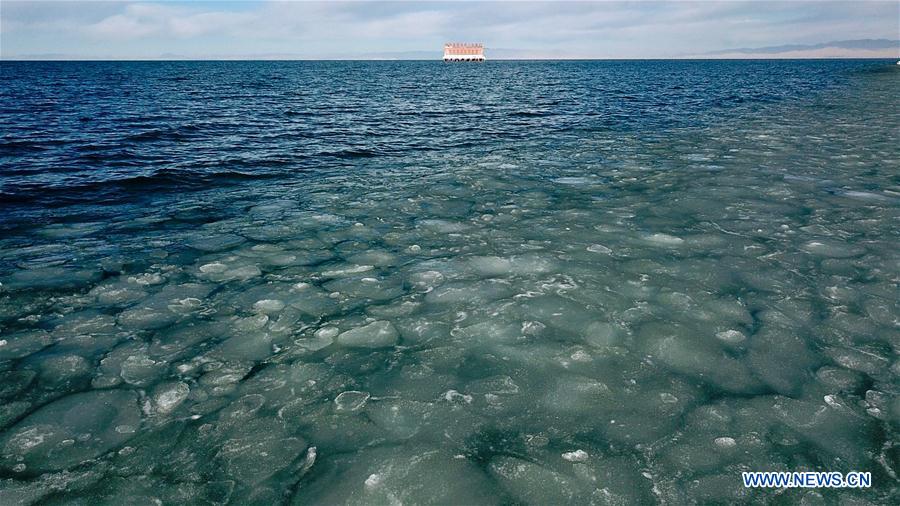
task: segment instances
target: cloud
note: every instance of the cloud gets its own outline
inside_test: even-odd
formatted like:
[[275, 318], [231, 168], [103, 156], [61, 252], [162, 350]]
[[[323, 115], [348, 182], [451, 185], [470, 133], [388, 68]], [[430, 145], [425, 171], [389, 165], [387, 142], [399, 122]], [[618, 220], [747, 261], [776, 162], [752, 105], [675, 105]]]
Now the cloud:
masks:
[[63, 2], [3, 0], [3, 15], [0, 20], [3, 56], [39, 53], [69, 53], [95, 57], [151, 57], [168, 52], [197, 57], [275, 54], [320, 57], [436, 50], [446, 40], [470, 40], [531, 54], [589, 57], [663, 57], [740, 47], [821, 42], [834, 39], [895, 38], [900, 28], [900, 3], [876, 1], [847, 1], [815, 2], [795, 1], [541, 2], [430, 2], [303, 2], [155, 1]]
[[209, 11], [199, 10], [203, 7], [188, 8], [161, 4], [149, 4], [141, 3], [124, 5], [124, 12], [106, 17], [99, 21], [84, 27], [84, 32], [95, 37], [121, 39], [145, 38], [151, 36], [187, 38], [216, 33], [227, 35], [237, 27], [254, 19], [256, 15], [248, 13]]
[[130, 16], [124, 15], [113, 15], [102, 20], [94, 24], [84, 27], [86, 32], [97, 37], [124, 38], [144, 37], [151, 34], [158, 33], [162, 27], [154, 23]]

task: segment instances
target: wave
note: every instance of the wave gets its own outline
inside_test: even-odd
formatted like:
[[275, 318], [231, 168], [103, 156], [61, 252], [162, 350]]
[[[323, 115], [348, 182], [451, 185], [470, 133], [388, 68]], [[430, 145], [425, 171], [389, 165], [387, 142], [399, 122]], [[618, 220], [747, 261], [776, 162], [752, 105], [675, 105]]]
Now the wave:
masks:
[[43, 143], [34, 141], [5, 140], [7, 141], [0, 141], [0, 156], [10, 156], [41, 152], [47, 150], [48, 146]]
[[287, 110], [283, 112], [285, 116], [294, 117], [308, 117], [317, 116], [317, 112], [309, 111]]
[[316, 154], [315, 156], [323, 156], [344, 159], [372, 158], [386, 154], [378, 150], [361, 148], [348, 148], [332, 151], [323, 151]]
[[279, 178], [281, 174], [270, 172], [250, 173], [238, 171], [204, 172], [170, 169], [161, 169], [151, 174], [117, 179], [111, 179], [64, 185], [48, 185], [32, 184], [15, 186], [11, 185], [0, 189], [0, 202], [7, 204], [38, 204], [49, 202], [56, 204], [93, 203], [113, 203], [131, 199], [136, 193], [147, 194], [170, 191], [196, 190], [254, 180]]
[[515, 111], [510, 113], [509, 116], [522, 117], [541, 117], [550, 115], [552, 113], [548, 111], [534, 110], [524, 110], [520, 111]]
[[183, 125], [178, 127], [158, 128], [124, 136], [123, 139], [126, 141], [137, 142], [160, 141], [184, 141], [194, 138], [196, 133], [200, 132], [201, 128], [195, 125]]

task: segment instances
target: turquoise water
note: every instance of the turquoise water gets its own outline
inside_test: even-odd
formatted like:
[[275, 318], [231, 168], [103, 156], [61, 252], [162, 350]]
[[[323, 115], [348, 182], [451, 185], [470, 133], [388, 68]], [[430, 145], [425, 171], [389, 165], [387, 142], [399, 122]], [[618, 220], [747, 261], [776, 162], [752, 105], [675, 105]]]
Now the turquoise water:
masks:
[[[475, 504], [893, 503], [898, 493], [900, 294], [900, 108], [896, 104], [900, 67], [884, 61], [808, 61], [804, 62], [490, 62], [475, 67], [429, 63], [3, 63], [0, 230], [0, 503]], [[872, 489], [755, 491], [742, 487], [741, 471], [871, 471]]]

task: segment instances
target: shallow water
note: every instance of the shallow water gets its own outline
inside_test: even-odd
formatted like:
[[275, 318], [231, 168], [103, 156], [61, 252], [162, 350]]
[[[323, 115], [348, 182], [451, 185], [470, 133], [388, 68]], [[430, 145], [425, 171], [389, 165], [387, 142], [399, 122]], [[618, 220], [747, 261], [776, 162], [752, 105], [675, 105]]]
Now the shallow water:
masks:
[[[782, 501], [892, 503], [898, 494], [900, 211], [900, 110], [895, 101], [900, 72], [891, 62], [491, 62], [477, 67], [420, 63], [3, 63], [0, 231], [0, 503], [312, 503], [603, 504]], [[870, 490], [750, 490], [742, 488], [741, 470], [871, 471]]]

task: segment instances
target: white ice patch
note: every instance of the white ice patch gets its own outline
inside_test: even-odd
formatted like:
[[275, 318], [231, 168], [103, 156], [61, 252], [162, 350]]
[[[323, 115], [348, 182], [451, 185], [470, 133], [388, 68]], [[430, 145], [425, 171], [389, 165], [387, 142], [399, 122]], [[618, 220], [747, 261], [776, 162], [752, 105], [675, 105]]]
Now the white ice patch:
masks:
[[575, 362], [590, 362], [592, 358], [590, 354], [589, 354], [583, 350], [578, 350], [571, 354], [570, 358]]
[[419, 226], [433, 232], [441, 234], [459, 233], [468, 229], [469, 227], [465, 224], [451, 221], [435, 219], [426, 219], [418, 222]]
[[334, 400], [337, 411], [356, 411], [362, 408], [370, 398], [370, 394], [366, 392], [356, 391], [345, 391], [338, 395]]
[[661, 233], [656, 233], [652, 234], [647, 234], [642, 237], [648, 243], [663, 246], [678, 246], [684, 244], [684, 239], [672, 235]]
[[891, 201], [896, 200], [888, 196], [871, 192], [855, 191], [849, 190], [851, 191], [845, 191], [838, 193], [841, 195], [850, 198], [867, 201]]
[[370, 250], [365, 252], [356, 254], [347, 258], [348, 262], [360, 265], [369, 265], [381, 267], [395, 265], [398, 261], [397, 255], [383, 250]]
[[620, 344], [624, 331], [620, 326], [613, 323], [603, 322], [593, 322], [587, 326], [584, 332], [584, 338], [587, 343], [594, 347], [603, 348], [613, 346]]
[[127, 283], [113, 283], [109, 284], [102, 284], [95, 287], [88, 294], [96, 297], [98, 303], [111, 306], [135, 302], [147, 296], [147, 292], [143, 289]]
[[469, 261], [471, 269], [480, 276], [485, 277], [493, 277], [517, 275], [532, 275], [544, 273], [553, 270], [553, 262], [549, 259], [530, 254], [528, 255], [516, 256], [508, 258], [503, 258], [495, 256], [480, 256], [472, 257]]
[[384, 476], [380, 474], [374, 473], [368, 476], [365, 481], [364, 484], [367, 489], [373, 489], [378, 487], [382, 484], [384, 480]]
[[155, 361], [142, 353], [130, 356], [121, 364], [121, 370], [120, 375], [125, 382], [137, 386], [144, 386], [150, 384], [162, 373], [166, 365], [164, 363]]
[[467, 394], [463, 394], [455, 390], [449, 390], [443, 394], [442, 398], [446, 401], [451, 402], [464, 402], [467, 404], [471, 404], [473, 401], [473, 397]]
[[265, 327], [265, 326], [269, 321], [269, 316], [262, 314], [258, 315], [237, 319], [234, 324], [235, 329], [246, 332], [248, 331], [259, 330]]
[[592, 244], [586, 248], [589, 252], [605, 254], [607, 255], [611, 254], [613, 250], [603, 245], [599, 244]]
[[598, 179], [594, 177], [560, 177], [553, 179], [553, 182], [560, 184], [569, 185], [585, 185], [597, 183]]
[[427, 271], [414, 273], [409, 276], [409, 282], [417, 291], [427, 292], [432, 290], [443, 283], [445, 279], [444, 275], [438, 271], [431, 270]]
[[166, 281], [164, 277], [156, 273], [146, 273], [141, 275], [129, 277], [127, 281], [141, 285], [147, 286], [150, 285], [157, 285], [161, 284]]
[[728, 437], [719, 437], [714, 440], [716, 445], [720, 448], [726, 449], [735, 447], [737, 443], [734, 438]]
[[473, 269], [479, 274], [483, 276], [500, 276], [509, 274], [512, 270], [512, 263], [510, 259], [491, 256], [489, 257], [473, 257], [469, 262]]
[[256, 302], [253, 306], [253, 310], [258, 313], [270, 314], [279, 312], [283, 310], [286, 304], [283, 301], [275, 299], [264, 299]]
[[742, 342], [746, 340], [746, 336], [741, 332], [737, 330], [730, 329], [725, 331], [718, 332], [714, 335], [720, 340], [730, 344], [736, 344]]
[[577, 450], [563, 453], [562, 458], [570, 462], [584, 462], [588, 460], [589, 454], [583, 450], [579, 449]]
[[326, 326], [318, 329], [314, 334], [316, 338], [321, 339], [333, 339], [339, 335], [339, 328], [331, 326], [332, 327]]
[[824, 257], [833, 258], [849, 258], [861, 255], [865, 251], [861, 248], [852, 246], [843, 242], [827, 239], [822, 239], [806, 242], [801, 248], [811, 254]]
[[176, 382], [159, 387], [157, 392], [154, 396], [154, 402], [157, 412], [161, 414], [168, 414], [178, 407], [188, 396], [190, 392], [190, 388], [185, 382]]
[[207, 274], [223, 273], [228, 270], [228, 266], [225, 264], [217, 262], [202, 265], [199, 269], [202, 273]]
[[399, 334], [394, 325], [387, 321], [376, 321], [367, 325], [346, 331], [338, 335], [336, 340], [338, 344], [350, 347], [375, 348], [387, 347], [395, 345], [399, 339]]
[[374, 265], [355, 265], [342, 268], [324, 271], [320, 274], [326, 278], [335, 278], [349, 276], [370, 271], [374, 269]]

